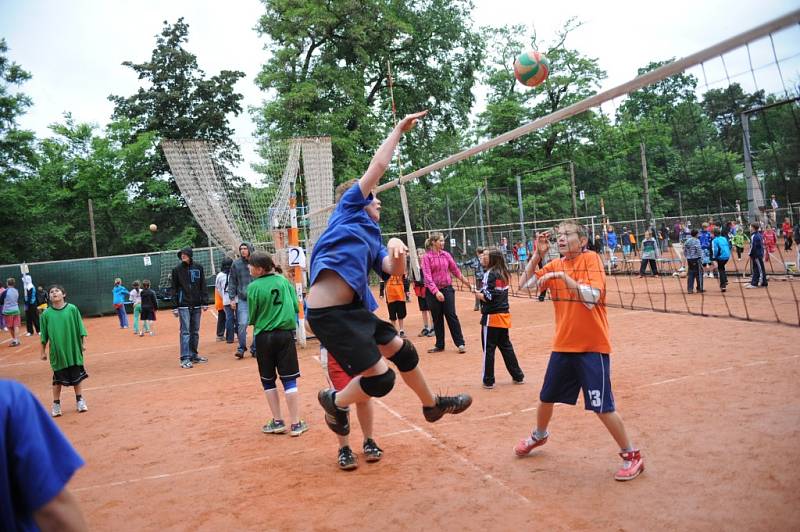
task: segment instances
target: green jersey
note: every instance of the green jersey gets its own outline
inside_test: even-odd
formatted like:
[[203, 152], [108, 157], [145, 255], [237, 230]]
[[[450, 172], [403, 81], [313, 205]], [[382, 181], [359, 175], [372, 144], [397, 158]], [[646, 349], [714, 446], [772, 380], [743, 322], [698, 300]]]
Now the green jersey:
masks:
[[281, 274], [269, 274], [252, 280], [247, 289], [247, 297], [249, 320], [249, 324], [254, 326], [254, 335], [264, 331], [281, 330], [296, 330], [297, 314], [299, 310], [297, 296], [289, 281]]
[[42, 313], [40, 320], [41, 341], [43, 345], [50, 343], [50, 350], [49, 357], [51, 366], [54, 372], [65, 368], [84, 364], [82, 348], [82, 337], [88, 336], [82, 321], [80, 313], [75, 305], [68, 303], [63, 308], [57, 309], [51, 306]]

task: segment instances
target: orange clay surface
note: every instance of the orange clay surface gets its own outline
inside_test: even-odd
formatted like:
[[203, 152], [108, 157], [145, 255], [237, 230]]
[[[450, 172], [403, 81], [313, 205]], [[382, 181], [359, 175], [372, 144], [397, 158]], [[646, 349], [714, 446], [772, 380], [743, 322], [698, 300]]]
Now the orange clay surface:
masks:
[[[421, 355], [422, 367], [435, 391], [472, 393], [475, 402], [467, 412], [429, 424], [423, 418], [418, 401], [401, 381], [376, 407], [376, 440], [385, 452], [383, 460], [346, 473], [336, 468], [337, 440], [325, 425], [315, 393], [327, 384], [317, 360], [318, 344], [311, 340], [299, 353], [302, 376], [299, 383], [302, 413], [311, 429], [300, 437], [261, 434], [261, 427], [270, 417], [253, 358], [235, 359], [233, 346], [215, 341], [213, 310], [203, 314], [199, 352], [211, 361], [186, 371], [178, 363], [178, 320], [160, 311], [154, 337], [135, 337], [130, 329], [120, 330], [114, 317], [84, 320], [89, 333], [84, 392], [90, 412], [77, 414], [71, 389], [62, 394], [63, 416], [55, 420], [87, 462], [70, 483], [93, 530], [517, 530], [534, 528], [549, 530], [797, 530], [800, 526], [800, 327], [615, 308], [609, 309], [615, 398], [630, 435], [645, 457], [646, 471], [631, 483], [614, 482], [613, 474], [620, 463], [615, 443], [594, 415], [582, 406], [556, 406], [549, 443], [525, 458], [515, 458], [512, 448], [534, 425], [538, 395], [550, 351], [553, 328], [552, 303], [512, 298], [512, 340], [526, 377], [524, 386], [513, 386], [498, 353], [496, 389], [482, 390], [478, 313], [472, 310], [472, 296], [460, 291], [456, 300], [469, 351], [458, 355], [448, 334], [446, 352], [428, 355], [433, 338], [417, 338], [422, 317], [412, 301], [405, 327]], [[10, 348], [6, 336], [0, 347], [0, 376], [24, 382], [49, 410], [51, 373], [48, 363], [39, 360], [38, 339], [23, 337], [22, 347]], [[618, 279], [634, 283], [637, 301], [661, 280]], [[746, 294], [753, 308], [768, 309], [766, 290]], [[722, 305], [716, 281], [709, 279], [706, 301]], [[360, 456], [361, 432], [353, 415], [353, 446]], [[782, 298], [790, 284], [775, 281], [769, 290]], [[794, 303], [782, 310], [793, 320]]]

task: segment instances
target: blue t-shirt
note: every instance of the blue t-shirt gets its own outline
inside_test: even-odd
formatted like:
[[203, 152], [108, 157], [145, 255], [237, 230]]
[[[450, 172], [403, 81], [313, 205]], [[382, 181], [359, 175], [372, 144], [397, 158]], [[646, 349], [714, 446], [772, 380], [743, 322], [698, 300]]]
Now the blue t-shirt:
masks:
[[520, 261], [526, 261], [527, 259], [527, 250], [525, 246], [523, 246], [518, 249], [518, 256]]
[[310, 284], [313, 285], [321, 271], [328, 269], [334, 271], [353, 289], [368, 310], [373, 311], [379, 307], [369, 288], [369, 272], [370, 268], [382, 276], [382, 261], [388, 254], [382, 242], [381, 230], [377, 223], [370, 218], [364, 208], [374, 200], [371, 192], [365, 199], [357, 182], [344, 193], [328, 221], [328, 227], [314, 246], [310, 263]]
[[703, 230], [699, 232], [698, 237], [697, 237], [700, 242], [702, 248], [707, 249], [711, 249], [711, 243], [713, 238], [711, 232]]
[[716, 236], [712, 242], [713, 250], [713, 254], [715, 258], [721, 260], [730, 259], [731, 254], [730, 245], [728, 239], [722, 236]]
[[33, 395], [20, 383], [0, 379], [0, 530], [39, 530], [32, 515], [60, 493], [74, 473], [84, 462]]
[[615, 232], [608, 232], [607, 235], [607, 244], [609, 248], [616, 248], [617, 242], [617, 236]]

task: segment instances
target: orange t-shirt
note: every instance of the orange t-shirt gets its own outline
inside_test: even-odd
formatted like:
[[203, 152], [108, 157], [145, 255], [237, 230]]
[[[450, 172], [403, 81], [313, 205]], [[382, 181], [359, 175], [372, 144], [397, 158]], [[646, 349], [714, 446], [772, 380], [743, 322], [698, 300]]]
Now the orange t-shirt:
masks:
[[385, 295], [387, 303], [391, 303], [397, 301], [405, 301], [405, 292], [403, 279], [403, 275], [393, 275], [386, 281], [385, 290]]
[[606, 290], [606, 281], [602, 263], [599, 256], [595, 252], [585, 251], [574, 259], [569, 260], [561, 258], [554, 260], [536, 272], [538, 279], [548, 272], [563, 271], [578, 283], [600, 290], [600, 298], [590, 311], [578, 295], [570, 290], [562, 279], [551, 279], [540, 285], [540, 289], [549, 289], [554, 304], [556, 328], [552, 351], [571, 353], [596, 352], [607, 354], [611, 353], [611, 346], [605, 302]]

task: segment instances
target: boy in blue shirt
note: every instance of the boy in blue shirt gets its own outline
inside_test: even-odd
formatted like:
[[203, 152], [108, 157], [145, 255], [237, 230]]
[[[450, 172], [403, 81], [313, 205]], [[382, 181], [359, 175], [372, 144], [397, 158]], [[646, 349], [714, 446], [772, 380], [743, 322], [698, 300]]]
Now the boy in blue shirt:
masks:
[[729, 240], [723, 236], [719, 228], [715, 228], [714, 233], [715, 237], [712, 242], [712, 246], [713, 256], [716, 262], [719, 275], [720, 287], [721, 291], [725, 293], [728, 282], [727, 281], [727, 274], [725, 268], [726, 264], [731, 256], [731, 252]]
[[708, 229], [708, 223], [704, 222], [702, 225], [702, 229], [697, 236], [700, 243], [702, 256], [703, 275], [706, 277], [711, 277], [712, 273], [710, 267], [712, 263], [712, 241], [713, 237], [711, 233]]
[[751, 232], [751, 245], [749, 255], [751, 262], [752, 276], [751, 283], [745, 286], [745, 288], [756, 288], [760, 286], [767, 287], [768, 283], [765, 269], [764, 260], [765, 249], [763, 236], [760, 230], [760, 223], [755, 221], [750, 224]]
[[419, 366], [418, 353], [409, 339], [401, 339], [392, 325], [379, 319], [373, 312], [378, 306], [369, 288], [369, 269], [385, 278], [389, 275], [402, 275], [405, 271], [407, 247], [398, 238], [391, 238], [384, 248], [379, 225], [381, 202], [372, 193], [387, 168], [403, 133], [411, 130], [418, 119], [426, 115], [427, 110], [407, 116], [398, 123], [376, 153], [363, 177], [337, 186], [337, 205], [328, 222], [328, 227], [315, 245], [310, 262], [310, 290], [307, 300], [308, 322], [314, 333], [346, 373], [354, 378], [340, 392], [328, 389], [319, 391], [318, 398], [326, 413], [325, 418], [330, 429], [341, 436], [349, 434], [349, 405], [388, 395], [394, 385], [395, 374], [385, 359], [391, 360], [398, 369], [403, 379], [419, 398], [427, 421], [435, 422], [446, 413], [458, 414], [471, 406], [471, 397], [465, 394], [454, 396], [437, 396], [432, 393]]
[[0, 380], [0, 426], [5, 428], [0, 434], [0, 530], [88, 530], [75, 497], [65, 488], [71, 477], [84, 463], [33, 395], [22, 385], [14, 381]]

